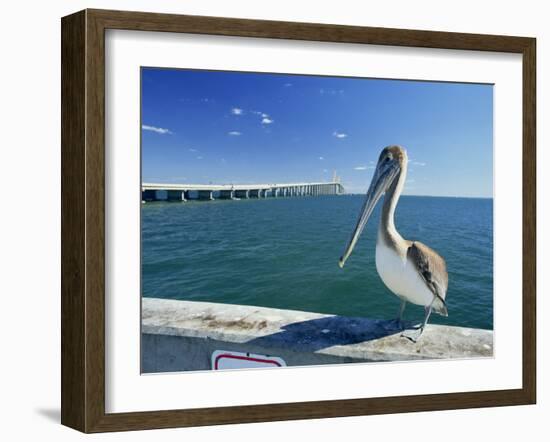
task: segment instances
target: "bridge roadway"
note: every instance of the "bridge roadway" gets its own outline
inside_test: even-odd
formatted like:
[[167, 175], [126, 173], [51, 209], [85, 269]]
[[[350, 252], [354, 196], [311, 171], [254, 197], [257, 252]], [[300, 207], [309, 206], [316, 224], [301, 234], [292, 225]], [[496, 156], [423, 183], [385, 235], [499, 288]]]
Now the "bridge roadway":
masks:
[[177, 184], [155, 183], [142, 183], [142, 202], [163, 200], [174, 201], [186, 201], [192, 199], [210, 200], [219, 199], [244, 199], [255, 198], [309, 196], [340, 195], [346, 192], [340, 181], [332, 182], [302, 183], [278, 184], [227, 184], [223, 185], [213, 184]]

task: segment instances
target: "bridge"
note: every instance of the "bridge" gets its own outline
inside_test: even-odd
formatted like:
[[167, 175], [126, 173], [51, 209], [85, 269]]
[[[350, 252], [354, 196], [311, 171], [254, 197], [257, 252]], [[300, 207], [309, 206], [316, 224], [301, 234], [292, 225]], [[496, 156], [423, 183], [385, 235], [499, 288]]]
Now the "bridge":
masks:
[[177, 184], [155, 183], [142, 183], [142, 202], [157, 201], [175, 201], [227, 199], [232, 200], [255, 198], [299, 197], [310, 196], [340, 195], [345, 193], [344, 186], [337, 180], [329, 182], [300, 183], [282, 184]]

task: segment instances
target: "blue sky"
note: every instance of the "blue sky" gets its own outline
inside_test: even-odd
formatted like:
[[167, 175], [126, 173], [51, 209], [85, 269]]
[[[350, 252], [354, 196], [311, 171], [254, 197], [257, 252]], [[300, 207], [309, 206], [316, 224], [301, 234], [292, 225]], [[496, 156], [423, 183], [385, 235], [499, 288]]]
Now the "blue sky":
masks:
[[410, 161], [405, 193], [415, 195], [493, 197], [493, 87], [488, 85], [273, 74], [142, 68], [142, 181], [147, 182], [199, 183], [257, 183], [314, 182], [330, 180], [335, 169], [348, 193], [364, 193], [368, 187], [379, 152], [387, 145], [400, 144], [407, 149]]

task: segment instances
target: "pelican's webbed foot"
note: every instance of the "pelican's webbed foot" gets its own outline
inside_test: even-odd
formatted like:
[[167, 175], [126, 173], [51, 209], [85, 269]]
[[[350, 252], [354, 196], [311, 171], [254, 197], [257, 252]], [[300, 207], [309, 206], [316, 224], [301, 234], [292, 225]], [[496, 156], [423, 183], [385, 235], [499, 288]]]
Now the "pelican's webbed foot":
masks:
[[424, 330], [423, 326], [420, 327], [406, 330], [402, 331], [401, 337], [404, 337], [410, 340], [411, 342], [416, 343], [421, 336]]
[[416, 343], [422, 334], [430, 316], [432, 310], [432, 306], [425, 306], [425, 317], [423, 323], [411, 329], [406, 330], [400, 335], [406, 338], [415, 343]]

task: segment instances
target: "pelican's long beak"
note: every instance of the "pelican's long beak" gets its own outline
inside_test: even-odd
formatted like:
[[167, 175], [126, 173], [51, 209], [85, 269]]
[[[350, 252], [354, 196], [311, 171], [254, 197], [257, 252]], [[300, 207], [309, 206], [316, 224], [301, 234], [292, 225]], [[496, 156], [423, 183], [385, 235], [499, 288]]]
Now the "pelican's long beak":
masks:
[[362, 208], [356, 226], [343, 254], [339, 260], [339, 267], [342, 268], [354, 249], [355, 245], [361, 234], [377, 202], [396, 177], [399, 171], [399, 164], [395, 161], [389, 160], [386, 162], [379, 162], [370, 185]]

